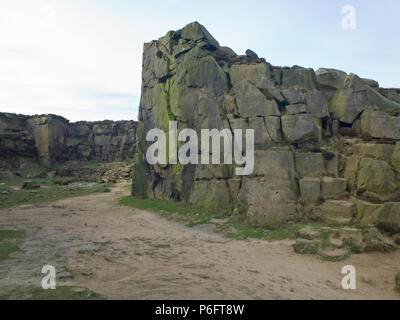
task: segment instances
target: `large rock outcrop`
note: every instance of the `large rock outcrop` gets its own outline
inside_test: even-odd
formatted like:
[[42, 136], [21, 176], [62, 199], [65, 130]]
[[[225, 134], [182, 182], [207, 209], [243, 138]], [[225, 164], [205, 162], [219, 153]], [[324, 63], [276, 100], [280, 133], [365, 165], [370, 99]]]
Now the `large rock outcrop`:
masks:
[[[132, 191], [134, 196], [170, 199], [242, 216], [251, 224], [259, 226], [272, 226], [289, 220], [300, 219], [306, 216], [342, 223], [349, 223], [358, 218], [364, 221], [372, 220], [361, 216], [365, 212], [353, 203], [383, 204], [382, 222], [378, 216], [374, 222], [395, 230], [399, 227], [396, 201], [400, 200], [399, 160], [400, 126], [400, 90], [379, 88], [378, 82], [333, 69], [320, 69], [316, 72], [312, 69], [295, 66], [291, 68], [273, 66], [249, 50], [247, 55], [239, 56], [230, 49], [219, 44], [201, 24], [194, 22], [180, 30], [168, 32], [166, 36], [144, 45], [142, 94], [139, 113], [138, 142]], [[169, 132], [169, 121], [178, 121], [178, 130], [191, 127], [200, 135], [200, 129], [250, 129], [255, 129], [255, 169], [252, 175], [244, 177], [236, 176], [233, 165], [183, 165], [179, 164], [149, 165], [145, 158], [147, 148], [146, 133], [155, 127]]]
[[59, 161], [100, 159], [106, 161], [115, 161], [132, 160], [134, 156], [136, 131], [137, 123], [133, 121], [120, 121], [80, 122], [72, 123], [61, 117], [52, 115], [26, 116], [7, 113], [0, 113], [0, 168], [15, 168], [36, 165], [50, 166]]

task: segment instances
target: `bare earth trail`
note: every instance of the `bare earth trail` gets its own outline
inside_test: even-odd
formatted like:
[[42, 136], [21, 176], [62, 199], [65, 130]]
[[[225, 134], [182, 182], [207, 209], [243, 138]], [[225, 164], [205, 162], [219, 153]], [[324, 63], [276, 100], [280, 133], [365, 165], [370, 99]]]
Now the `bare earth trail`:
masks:
[[[400, 253], [354, 255], [346, 261], [335, 263], [322, 261], [312, 256], [297, 255], [292, 250], [290, 241], [270, 242], [255, 240], [246, 241], [230, 240], [203, 229], [193, 229], [165, 219], [154, 213], [118, 206], [118, 199], [128, 192], [125, 184], [118, 184], [111, 192], [63, 200], [53, 204], [0, 210], [0, 227], [26, 230], [26, 236], [20, 246], [21, 250], [11, 255], [0, 264], [0, 295], [18, 286], [40, 286], [42, 276], [40, 272], [44, 264], [56, 265], [58, 285], [74, 285], [88, 288], [111, 299], [399, 299], [400, 295], [394, 291], [394, 277], [400, 268]], [[341, 268], [349, 263], [357, 268], [357, 291], [346, 291], [341, 288]]]

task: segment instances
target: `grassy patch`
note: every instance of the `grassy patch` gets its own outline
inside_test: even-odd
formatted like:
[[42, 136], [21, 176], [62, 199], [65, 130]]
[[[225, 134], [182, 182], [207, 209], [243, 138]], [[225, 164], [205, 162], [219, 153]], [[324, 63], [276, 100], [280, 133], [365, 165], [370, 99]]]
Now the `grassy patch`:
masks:
[[10, 230], [0, 230], [0, 262], [4, 260], [11, 254], [19, 250], [18, 243], [19, 245], [20, 240], [24, 234], [24, 232], [22, 231]]
[[11, 254], [19, 250], [18, 246], [16, 244], [8, 243], [0, 243], [0, 262], [4, 260]]
[[307, 223], [303, 222], [293, 223], [289, 223], [282, 225], [278, 228], [274, 229], [258, 228], [247, 225], [245, 222], [229, 222], [217, 225], [217, 229], [222, 230], [225, 236], [229, 238], [241, 240], [250, 239], [259, 239], [271, 241], [279, 241], [287, 239], [294, 239], [296, 236], [296, 234], [299, 230], [308, 225], [314, 225], [318, 226], [318, 223]]
[[164, 217], [171, 220], [182, 223], [189, 227], [193, 227], [206, 224], [214, 226], [215, 231], [222, 233], [225, 237], [238, 240], [255, 239], [261, 239], [271, 241], [277, 241], [287, 239], [295, 239], [296, 232], [310, 223], [289, 223], [284, 225], [277, 229], [271, 230], [264, 228], [257, 228], [248, 225], [244, 222], [214, 211], [210, 211], [200, 208], [195, 208], [179, 202], [173, 202], [164, 200], [146, 199], [142, 199], [130, 197], [125, 197], [120, 200], [120, 204], [123, 205], [159, 213]]
[[103, 296], [85, 288], [70, 286], [60, 286], [53, 290], [45, 290], [41, 288], [19, 288], [1, 296], [0, 297], [1, 300], [9, 299], [12, 300], [106, 300]]
[[[27, 178], [28, 175], [35, 176], [39, 174], [44, 168], [32, 168], [4, 174], [4, 172], [0, 177], [0, 208], [9, 208], [21, 205], [49, 203], [67, 198], [78, 196], [82, 196], [98, 192], [109, 192], [109, 187], [113, 184], [100, 184], [90, 188], [84, 188], [77, 190], [67, 190], [62, 186], [57, 185], [52, 182], [52, 178], [46, 176], [42, 178]], [[18, 190], [22, 185], [24, 181], [33, 181], [43, 187], [35, 190]], [[2, 194], [6, 191], [7, 194]]]
[[221, 219], [225, 217], [223, 214], [215, 212], [189, 206], [182, 203], [168, 201], [164, 200], [148, 199], [142, 199], [130, 197], [125, 197], [120, 200], [120, 204], [122, 205], [134, 207], [143, 210], [147, 210], [157, 212], [168, 219], [183, 223], [190, 227], [192, 227], [203, 224], [210, 224], [212, 219]]
[[21, 238], [24, 234], [24, 231], [14, 230], [0, 230], [0, 241], [2, 241], [6, 239], [17, 239]]
[[81, 168], [91, 169], [95, 168], [100, 164], [104, 162], [98, 159], [94, 159], [92, 160], [86, 161], [82, 166], [81, 164]]

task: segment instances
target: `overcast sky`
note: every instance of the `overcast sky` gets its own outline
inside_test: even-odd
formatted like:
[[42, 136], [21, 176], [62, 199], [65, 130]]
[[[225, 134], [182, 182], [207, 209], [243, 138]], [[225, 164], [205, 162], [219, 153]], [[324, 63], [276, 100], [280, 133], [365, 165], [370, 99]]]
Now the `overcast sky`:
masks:
[[[400, 18], [400, 0], [355, 0], [351, 1], [291, 0], [234, 1], [216, 0], [151, 0], [0, 0], [0, 111], [28, 114], [51, 113], [61, 115], [71, 120], [136, 119], [140, 97], [142, 52], [143, 43], [161, 37], [169, 30], [176, 30], [195, 20], [203, 24], [221, 44], [229, 46], [240, 55], [249, 47], [274, 65], [291, 66], [295, 64], [316, 69], [323, 67], [336, 68], [378, 80], [383, 87], [400, 87]], [[356, 8], [356, 29], [346, 30], [342, 28], [342, 7], [350, 4]]]

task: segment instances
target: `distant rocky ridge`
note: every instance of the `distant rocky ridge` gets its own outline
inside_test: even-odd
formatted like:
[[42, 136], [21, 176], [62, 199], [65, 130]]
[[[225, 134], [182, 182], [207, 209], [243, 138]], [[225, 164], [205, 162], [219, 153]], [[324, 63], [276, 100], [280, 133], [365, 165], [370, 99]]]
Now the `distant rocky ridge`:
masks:
[[0, 168], [7, 169], [33, 166], [38, 164], [48, 167], [55, 163], [76, 160], [89, 160], [98, 159], [106, 161], [121, 161], [128, 160], [132, 161], [135, 150], [135, 142], [137, 122], [133, 121], [116, 121], [80, 122], [72, 123], [63, 117], [52, 115], [42, 115], [30, 116], [7, 113], [0, 113]]
[[[137, 146], [132, 193], [136, 196], [170, 199], [242, 216], [248, 223], [257, 226], [272, 226], [292, 220], [317, 219], [340, 225], [356, 223], [367, 225], [378, 225], [394, 232], [400, 231], [400, 89], [381, 89], [377, 82], [333, 69], [312, 69], [295, 66], [291, 68], [272, 66], [249, 49], [243, 57], [226, 47], [222, 47], [201, 24], [194, 22], [177, 31], [171, 31], [158, 40], [144, 45], [142, 77], [143, 81], [137, 135]], [[150, 166], [144, 158], [148, 144], [145, 140], [146, 132], [156, 127], [168, 132], [168, 123], [171, 119], [178, 122], [178, 129], [193, 128], [199, 133], [200, 129], [255, 129], [255, 170], [253, 176], [235, 177], [232, 165], [180, 165]]]

